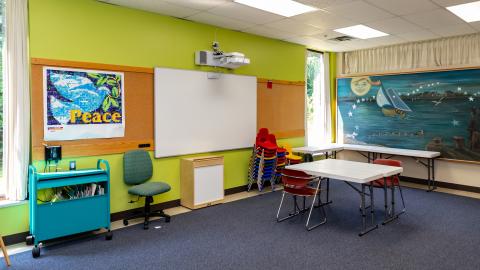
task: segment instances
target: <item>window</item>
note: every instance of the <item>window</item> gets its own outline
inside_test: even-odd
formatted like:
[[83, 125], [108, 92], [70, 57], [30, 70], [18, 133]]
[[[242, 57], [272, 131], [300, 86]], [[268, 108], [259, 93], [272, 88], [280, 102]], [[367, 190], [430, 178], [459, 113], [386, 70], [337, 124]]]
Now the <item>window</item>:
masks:
[[3, 178], [3, 60], [4, 50], [5, 16], [5, 0], [0, 0], [0, 200], [5, 197], [5, 182]]
[[329, 134], [330, 130], [327, 119], [331, 116], [328, 112], [330, 107], [328, 106], [330, 101], [325, 81], [325, 68], [324, 55], [323, 53], [307, 50], [306, 69], [307, 78], [306, 89], [307, 95], [306, 100], [306, 144], [310, 146], [323, 144], [328, 142]]

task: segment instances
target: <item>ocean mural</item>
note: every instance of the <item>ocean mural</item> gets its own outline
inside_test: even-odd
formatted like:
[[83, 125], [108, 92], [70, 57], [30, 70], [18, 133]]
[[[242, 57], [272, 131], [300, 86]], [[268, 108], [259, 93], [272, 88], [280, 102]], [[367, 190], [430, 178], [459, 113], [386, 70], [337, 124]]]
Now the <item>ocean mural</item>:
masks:
[[125, 118], [124, 114], [123, 73], [102, 71], [45, 67], [44, 72], [44, 107], [45, 117], [44, 140], [66, 140], [120, 137], [124, 136]]
[[399, 148], [437, 151], [441, 152], [443, 158], [474, 161], [480, 161], [480, 69], [457, 70], [391, 75], [365, 76], [349, 78], [341, 78], [337, 79], [338, 123], [338, 133], [343, 136], [343, 143], [376, 145]]

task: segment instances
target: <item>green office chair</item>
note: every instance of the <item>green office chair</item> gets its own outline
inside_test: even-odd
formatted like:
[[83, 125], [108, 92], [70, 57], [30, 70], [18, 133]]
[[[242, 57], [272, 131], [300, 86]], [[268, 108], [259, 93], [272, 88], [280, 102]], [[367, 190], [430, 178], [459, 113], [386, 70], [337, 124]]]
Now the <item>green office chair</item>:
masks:
[[134, 150], [124, 153], [124, 182], [128, 185], [133, 185], [128, 191], [129, 194], [136, 195], [140, 197], [145, 197], [145, 202], [144, 211], [137, 211], [123, 220], [123, 224], [126, 226], [129, 220], [137, 218], [144, 217], [144, 229], [147, 230], [149, 226], [149, 218], [157, 216], [165, 218], [165, 222], [170, 222], [170, 216], [164, 213], [163, 210], [151, 211], [150, 205], [153, 201], [153, 196], [168, 192], [172, 188], [167, 183], [161, 182], [146, 182], [152, 177], [153, 171], [152, 161], [148, 153], [143, 150]]

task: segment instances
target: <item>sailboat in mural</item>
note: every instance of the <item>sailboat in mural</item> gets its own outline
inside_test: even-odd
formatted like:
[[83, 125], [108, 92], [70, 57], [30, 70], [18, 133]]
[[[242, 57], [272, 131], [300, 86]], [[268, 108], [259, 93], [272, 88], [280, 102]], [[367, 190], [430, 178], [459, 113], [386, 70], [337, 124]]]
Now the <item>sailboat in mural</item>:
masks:
[[386, 90], [381, 86], [378, 91], [376, 98], [377, 105], [381, 108], [382, 112], [385, 116], [393, 117], [398, 116], [404, 118], [407, 112], [411, 112], [412, 111], [407, 104], [403, 101], [399, 95], [396, 90], [390, 88]]

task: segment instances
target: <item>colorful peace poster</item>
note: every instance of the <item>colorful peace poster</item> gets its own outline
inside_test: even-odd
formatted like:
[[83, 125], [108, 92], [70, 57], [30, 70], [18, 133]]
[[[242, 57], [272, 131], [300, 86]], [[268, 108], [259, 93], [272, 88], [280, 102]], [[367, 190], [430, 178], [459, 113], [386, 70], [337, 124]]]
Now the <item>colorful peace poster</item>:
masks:
[[69, 140], [101, 138], [123, 137], [125, 128], [124, 75], [123, 73], [116, 72], [76, 69], [66, 68], [44, 67], [43, 71], [44, 81], [44, 140], [49, 141]]

